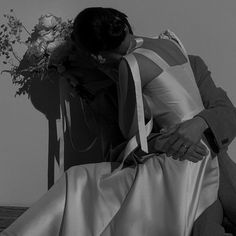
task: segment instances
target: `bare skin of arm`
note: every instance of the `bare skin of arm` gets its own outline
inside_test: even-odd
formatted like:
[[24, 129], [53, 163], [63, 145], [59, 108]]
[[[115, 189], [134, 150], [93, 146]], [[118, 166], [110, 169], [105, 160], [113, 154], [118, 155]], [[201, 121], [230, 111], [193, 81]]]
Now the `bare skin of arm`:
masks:
[[[156, 139], [153, 139], [148, 143], [150, 152], [164, 152], [173, 157], [173, 158], [177, 158], [180, 156], [179, 151], [179, 147], [184, 143], [188, 142], [188, 145], [192, 147], [188, 149], [188, 153], [185, 152], [185, 159], [195, 162], [202, 160], [203, 156], [207, 154], [206, 148], [200, 141], [202, 135], [207, 126], [206, 122], [202, 118], [198, 117], [191, 120], [183, 124], [179, 124], [177, 127], [172, 127]], [[137, 127], [136, 110], [135, 93], [132, 75], [128, 67], [127, 63], [123, 60], [120, 65], [120, 79], [119, 83], [120, 87], [119, 92], [119, 122], [121, 130], [125, 138], [129, 139], [136, 134], [138, 129]], [[153, 78], [154, 78], [160, 74], [161, 69], [149, 60], [141, 55], [136, 55], [137, 60], [140, 67], [140, 73], [142, 80], [142, 86], [149, 82]], [[141, 154], [142, 152], [137, 150], [136, 154]], [[182, 157], [184, 153], [184, 150], [182, 150]], [[144, 106], [146, 105], [144, 99]]]

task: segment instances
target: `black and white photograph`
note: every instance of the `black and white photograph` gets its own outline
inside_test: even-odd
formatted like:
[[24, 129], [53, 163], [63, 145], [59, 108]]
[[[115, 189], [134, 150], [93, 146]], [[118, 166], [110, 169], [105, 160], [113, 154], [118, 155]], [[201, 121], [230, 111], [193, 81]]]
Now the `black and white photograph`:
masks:
[[1, 0], [0, 17], [0, 204], [0, 236], [236, 236], [236, 32], [236, 1], [200, 0], [196, 1], [182, 0], [98, 0]]

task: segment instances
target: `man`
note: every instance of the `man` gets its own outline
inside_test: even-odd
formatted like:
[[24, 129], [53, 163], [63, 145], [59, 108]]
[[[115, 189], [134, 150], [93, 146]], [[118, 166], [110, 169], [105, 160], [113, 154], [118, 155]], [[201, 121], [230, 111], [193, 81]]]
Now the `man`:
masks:
[[[224, 230], [221, 224], [223, 217], [222, 205], [223, 206], [224, 214], [233, 225], [236, 225], [236, 165], [229, 157], [227, 153], [228, 146], [232, 141], [236, 135], [236, 110], [224, 90], [215, 86], [210, 73], [207, 67], [201, 58], [197, 56], [189, 56], [190, 61], [205, 109], [192, 119], [185, 122], [164, 132], [168, 138], [163, 147], [163, 151], [172, 156], [181, 160], [188, 158], [196, 161], [196, 150], [201, 138], [205, 138], [210, 146], [213, 155], [218, 157], [220, 169], [220, 177], [219, 200], [205, 211], [197, 220], [193, 228], [193, 235], [224, 235]], [[96, 162], [108, 160], [112, 150], [124, 141], [120, 132], [117, 118], [118, 116], [116, 87], [115, 83], [111, 83], [111, 78], [117, 77], [117, 72], [109, 70], [105, 67], [101, 69], [101, 65], [98, 67], [81, 52], [77, 58], [72, 58], [67, 71], [75, 78], [78, 71], [78, 67], [81, 68], [81, 75], [76, 77], [82, 77], [84, 89], [89, 83], [89, 94], [96, 98], [91, 100], [89, 105], [96, 118], [97, 126], [100, 129], [93, 135], [97, 136], [97, 146], [88, 150], [94, 154], [90, 155], [89, 162]], [[77, 158], [82, 154], [74, 152], [76, 158], [72, 158], [71, 152], [65, 159], [65, 163], [66, 169], [73, 165], [85, 163], [88, 161], [86, 153], [83, 153], [83, 161]], [[149, 149], [154, 151], [160, 151], [159, 140], [155, 133], [152, 133], [152, 137], [149, 142]], [[72, 110], [76, 110], [78, 103], [74, 103], [72, 98], [71, 103]], [[182, 140], [187, 144], [184, 149], [182, 146], [178, 140]], [[75, 90], [81, 93], [81, 87], [75, 85]], [[72, 133], [77, 131], [71, 127]], [[67, 132], [65, 140], [70, 136]], [[98, 88], [98, 80], [100, 85], [103, 85]], [[139, 155], [139, 149], [135, 154]], [[155, 132], [159, 133], [158, 127]], [[70, 147], [65, 148], [69, 151]], [[112, 152], [113, 157], [115, 152]]]

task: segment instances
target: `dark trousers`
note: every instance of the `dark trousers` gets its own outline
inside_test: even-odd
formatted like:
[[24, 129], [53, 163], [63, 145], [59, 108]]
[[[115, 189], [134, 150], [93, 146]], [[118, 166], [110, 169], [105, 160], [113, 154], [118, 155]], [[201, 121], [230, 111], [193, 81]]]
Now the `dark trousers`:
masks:
[[236, 226], [236, 163], [232, 161], [228, 155], [227, 154], [222, 157], [223, 158], [218, 158], [219, 161], [220, 175], [219, 198], [224, 210], [224, 215], [228, 218], [230, 222]]
[[218, 157], [219, 163], [220, 175], [219, 198], [218, 200], [203, 212], [195, 222], [193, 227], [192, 236], [221, 236], [226, 235], [225, 232], [230, 233], [233, 235], [236, 235], [236, 165], [230, 158], [226, 153], [223, 157]]
[[225, 232], [225, 231], [222, 225], [223, 217], [223, 210], [221, 204], [219, 200], [217, 200], [217, 201], [205, 210], [198, 218], [195, 222], [193, 228], [193, 230], [191, 236], [223, 236]]

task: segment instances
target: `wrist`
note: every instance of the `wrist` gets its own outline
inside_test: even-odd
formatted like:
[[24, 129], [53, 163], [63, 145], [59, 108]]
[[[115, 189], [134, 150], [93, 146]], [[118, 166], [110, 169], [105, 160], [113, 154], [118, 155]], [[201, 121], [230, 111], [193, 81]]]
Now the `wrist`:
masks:
[[202, 128], [203, 132], [207, 129], [209, 128], [209, 127], [206, 121], [204, 120], [206, 119], [201, 118], [203, 117], [197, 116], [194, 118], [197, 119], [200, 124], [201, 128]]

